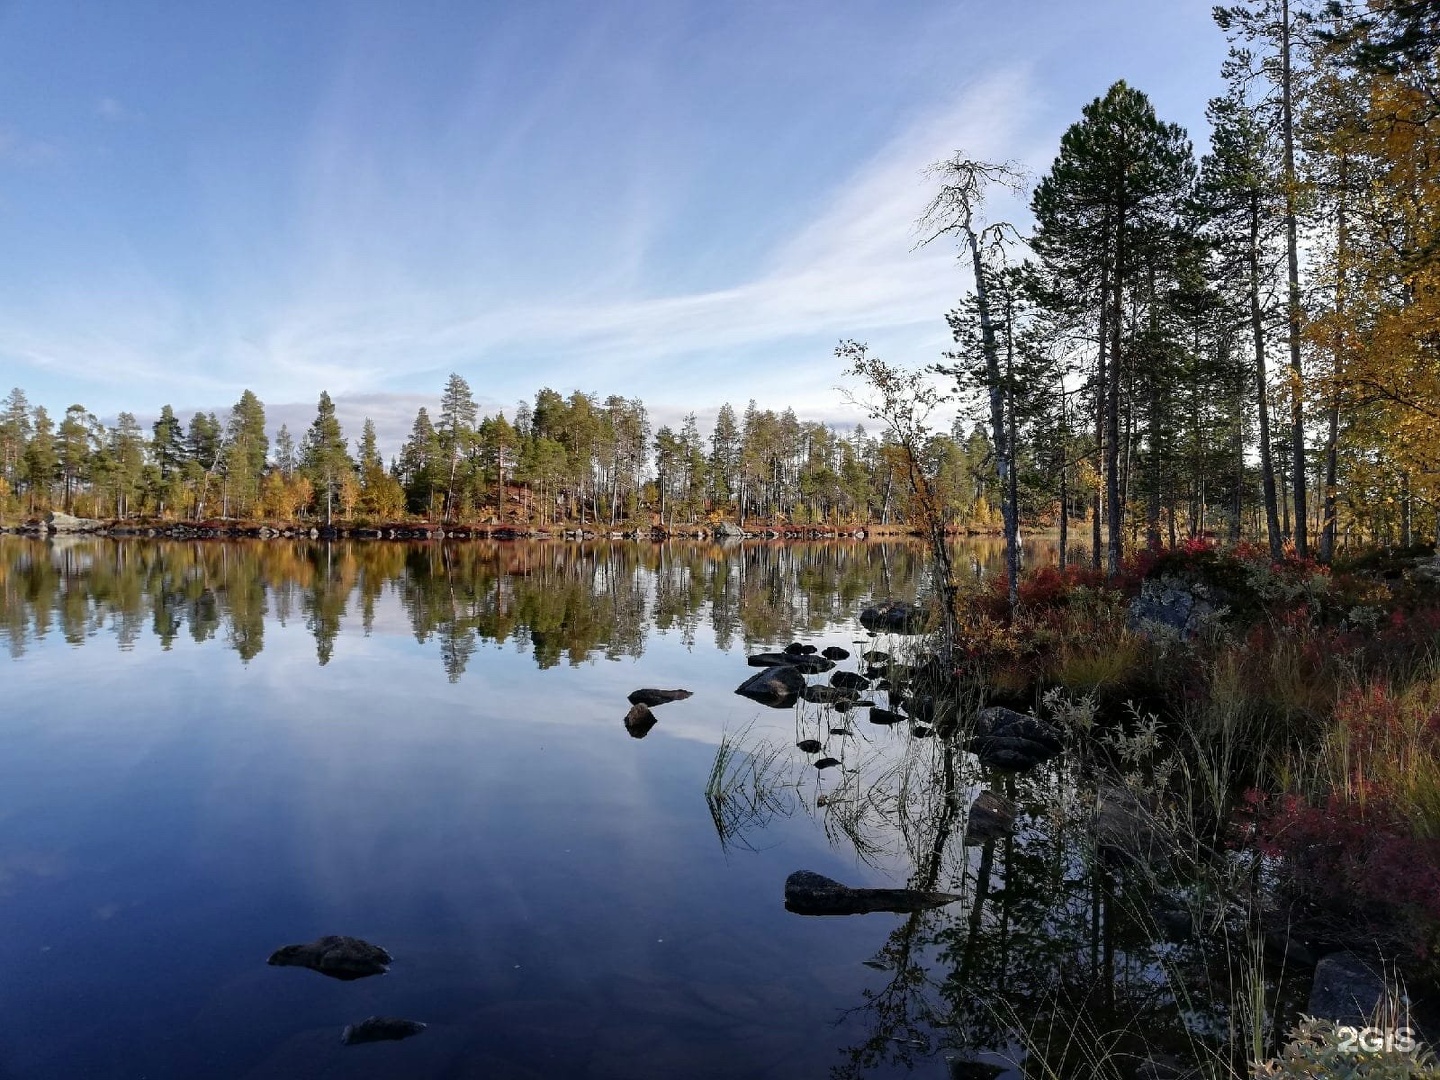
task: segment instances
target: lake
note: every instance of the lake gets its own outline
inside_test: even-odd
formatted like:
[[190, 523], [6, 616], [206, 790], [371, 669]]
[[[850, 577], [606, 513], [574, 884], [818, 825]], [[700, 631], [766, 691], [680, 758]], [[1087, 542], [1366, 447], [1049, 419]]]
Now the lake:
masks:
[[[799, 641], [822, 648], [906, 650], [916, 639], [871, 637], [856, 616], [875, 597], [914, 598], [924, 587], [924, 550], [915, 544], [191, 543], [0, 537], [0, 643], [9, 653], [0, 744], [0, 1001], [8, 1020], [0, 1051], [1, 1078], [676, 1077], [961, 1076], [955, 1056], [1007, 1047], [1005, 1010], [1040, 1009], [1060, 978], [1121, 987], [1155, 965], [1149, 940], [1110, 915], [1111, 896], [1055, 832], [1031, 828], [1002, 843], [965, 846], [955, 813], [987, 777], [944, 742], [816, 705], [770, 710], [735, 694], [749, 654]], [[803, 868], [858, 886], [934, 885], [968, 899], [922, 915], [803, 916], [784, 909], [785, 878]], [[395, 957], [388, 974], [346, 982], [265, 961], [279, 946], [348, 934], [382, 946]], [[343, 1047], [341, 1029], [372, 1015], [414, 1018], [429, 1027], [405, 1041]], [[654, 708], [657, 724], [641, 739], [626, 732], [627, 694], [640, 687], [691, 689], [693, 697]], [[1051, 803], [1066, 774], [1058, 769], [1004, 782], [1022, 804]], [[999, 573], [1001, 545], [984, 539], [959, 546], [968, 575]], [[840, 764], [820, 771], [796, 741], [814, 736]]]

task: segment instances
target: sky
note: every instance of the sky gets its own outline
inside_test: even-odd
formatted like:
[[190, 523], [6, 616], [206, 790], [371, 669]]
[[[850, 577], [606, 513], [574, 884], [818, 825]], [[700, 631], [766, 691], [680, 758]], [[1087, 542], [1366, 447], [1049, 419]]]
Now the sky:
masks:
[[[176, 0], [0, 0], [0, 347], [0, 395], [14, 385], [55, 414], [78, 402], [100, 416], [227, 410], [247, 387], [265, 401], [271, 426], [303, 430], [326, 389], [352, 438], [369, 415], [392, 452], [453, 371], [465, 376], [485, 412], [507, 411], [542, 387], [643, 398], [657, 427], [695, 410], [704, 426], [722, 402], [794, 409], [802, 419], [853, 424], [834, 347], [853, 338], [892, 362], [918, 366], [939, 360], [950, 340], [944, 316], [968, 287], [953, 244], [918, 246], [914, 223], [936, 186], [924, 167], [958, 151], [1044, 173], [1080, 108], [1121, 78], [1149, 94], [1161, 118], [1183, 124], [1203, 150], [1205, 101], [1217, 92], [1225, 42], [1200, 0], [591, 0], [181, 3]], [[1024, 200], [994, 200], [991, 215], [1024, 224]]]

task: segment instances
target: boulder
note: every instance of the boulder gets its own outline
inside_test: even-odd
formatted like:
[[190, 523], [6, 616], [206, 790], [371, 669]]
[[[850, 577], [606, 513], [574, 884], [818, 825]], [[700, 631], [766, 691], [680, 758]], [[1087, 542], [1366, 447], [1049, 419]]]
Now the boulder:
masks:
[[1135, 793], [1120, 787], [1109, 786], [1099, 791], [1091, 828], [1097, 853], [1102, 860], [1116, 866], [1143, 866], [1158, 869], [1167, 864], [1174, 845], [1148, 806]]
[[980, 844], [1004, 838], [1013, 832], [1017, 812], [1015, 803], [988, 790], [982, 790], [972, 802], [968, 812], [964, 840], [967, 845]]
[[834, 662], [819, 656], [797, 653], [774, 652], [754, 655], [747, 658], [747, 663], [753, 667], [769, 667], [781, 665], [791, 666], [806, 674], [819, 674], [830, 670], [835, 666]]
[[818, 650], [814, 645], [798, 642], [793, 642], [787, 645], [783, 651], [785, 654], [793, 657], [800, 656], [807, 656], [816, 654]]
[[1382, 971], [1378, 965], [1354, 952], [1340, 950], [1322, 957], [1316, 967], [1306, 1014], [1343, 1025], [1359, 1026], [1368, 1023], [1384, 1000], [1386, 989]]
[[1049, 723], [1000, 707], [981, 709], [977, 717], [974, 734], [966, 744], [966, 749], [976, 755], [982, 765], [1013, 771], [1026, 771], [1056, 756], [1064, 746], [1060, 733]]
[[1189, 582], [1179, 578], [1167, 576], [1142, 582], [1140, 594], [1131, 602], [1127, 625], [1133, 632], [1152, 639], [1171, 632], [1186, 640], [1192, 640], [1207, 622], [1213, 621], [1217, 615], [1216, 596], [1210, 587], [1200, 582]]
[[658, 721], [648, 706], [637, 702], [627, 713], [624, 718], [624, 725], [627, 731], [632, 737], [637, 739], [645, 737]]
[[727, 522], [721, 522], [714, 527], [713, 532], [714, 537], [720, 540], [745, 538], [748, 534], [736, 524]]
[[870, 709], [869, 718], [871, 723], [888, 726], [904, 722], [906, 718], [900, 713], [878, 707]]
[[665, 690], [646, 688], [637, 690], [628, 695], [628, 701], [633, 705], [641, 705], [653, 708], [663, 704], [686, 699], [694, 695], [691, 691], [682, 689]]
[[879, 633], [916, 634], [923, 632], [927, 619], [926, 611], [914, 604], [903, 601], [888, 599], [867, 607], [860, 613], [859, 621], [866, 630]]
[[834, 673], [829, 680], [833, 686], [859, 691], [869, 689], [870, 685], [870, 680], [863, 676], [853, 672], [843, 671]]
[[356, 1024], [347, 1025], [342, 1032], [341, 1041], [343, 1045], [351, 1045], [373, 1042], [402, 1040], [418, 1034], [426, 1029], [427, 1024], [407, 1019], [371, 1016]]
[[52, 511], [46, 515], [45, 522], [48, 531], [60, 533], [94, 532], [102, 530], [105, 526], [104, 522], [96, 519], [82, 518], [59, 512]]
[[888, 663], [891, 659], [891, 654], [881, 651], [871, 650], [863, 653], [860, 657], [872, 665], [883, 665]]
[[269, 957], [268, 964], [275, 966], [302, 966], [331, 977], [347, 981], [385, 973], [393, 959], [386, 950], [357, 938], [340, 935], [327, 935], [307, 944], [288, 945], [277, 950]]
[[842, 763], [839, 760], [831, 756], [825, 756], [812, 763], [817, 769], [822, 770], [838, 766]]
[[907, 889], [852, 888], [814, 872], [801, 870], [790, 874], [785, 883], [785, 910], [804, 915], [848, 915], [875, 912], [891, 912], [908, 913], [940, 907], [961, 899], [960, 895]]
[[806, 753], [817, 753], [822, 749], [822, 745], [819, 740], [806, 738], [801, 740], [796, 744], [799, 749]]
[[783, 664], [770, 667], [749, 679], [736, 689], [736, 693], [773, 708], [787, 708], [794, 705], [806, 688], [804, 676], [792, 665]]
[[841, 647], [835, 646], [831, 646], [822, 650], [820, 655], [825, 658], [838, 662], [848, 659], [850, 655], [849, 651]]

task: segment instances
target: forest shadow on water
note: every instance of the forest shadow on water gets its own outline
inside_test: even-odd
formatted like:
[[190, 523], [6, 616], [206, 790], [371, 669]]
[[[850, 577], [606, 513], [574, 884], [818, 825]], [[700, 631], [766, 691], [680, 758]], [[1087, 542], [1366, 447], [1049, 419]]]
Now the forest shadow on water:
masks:
[[[863, 631], [858, 615], [876, 599], [924, 600], [925, 554], [917, 544], [184, 543], [0, 540], [0, 631], [10, 655], [0, 773], [0, 913], [13, 930], [0, 945], [12, 1034], [0, 1047], [0, 1077], [194, 1077], [1138, 1076], [1172, 1061], [1244, 1059], [1242, 1001], [1273, 1021], [1293, 1011], [1295, 990], [1273, 966], [1246, 957], [1242, 931], [1218, 953], [1195, 920], [1226, 926], [1226, 900], [1181, 850], [1135, 850], [1136, 798], [1104, 789], [1087, 761], [1068, 752], [1023, 775], [982, 767], [947, 716], [925, 715], [914, 685], [928, 639]], [[825, 917], [787, 910], [786, 880], [803, 869], [846, 884], [949, 896], [920, 910]], [[276, 949], [334, 934], [372, 941], [394, 959], [383, 976], [340, 980], [264, 962]], [[773, 709], [735, 694], [753, 656], [798, 642], [814, 650], [805, 692]], [[1001, 546], [988, 539], [959, 545], [959, 565], [981, 580], [1000, 573]], [[629, 724], [627, 696], [639, 688], [688, 689], [694, 696], [654, 705], [649, 724]], [[372, 1015], [426, 1024], [367, 1046], [342, 1045]], [[1027, 552], [1033, 564], [1055, 558], [1043, 540]]]

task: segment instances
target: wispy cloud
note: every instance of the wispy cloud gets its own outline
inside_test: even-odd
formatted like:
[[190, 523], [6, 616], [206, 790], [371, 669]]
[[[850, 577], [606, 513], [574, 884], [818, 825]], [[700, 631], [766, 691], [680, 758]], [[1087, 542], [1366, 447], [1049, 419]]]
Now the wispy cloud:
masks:
[[140, 119], [140, 114], [122, 103], [118, 98], [110, 96], [102, 96], [95, 103], [95, 114], [105, 120], [115, 123], [120, 123]]

